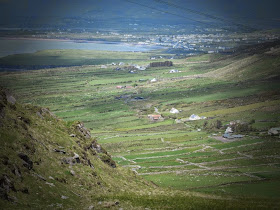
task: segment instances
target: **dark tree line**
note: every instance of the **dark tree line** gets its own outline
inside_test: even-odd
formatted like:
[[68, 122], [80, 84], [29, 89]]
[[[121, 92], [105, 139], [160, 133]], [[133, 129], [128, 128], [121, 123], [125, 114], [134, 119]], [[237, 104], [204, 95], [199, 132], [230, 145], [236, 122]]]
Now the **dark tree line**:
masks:
[[167, 66], [170, 67], [168, 66], [173, 66], [173, 62], [171, 61], [166, 61], [164, 62], [154, 62], [150, 63], [150, 67], [156, 67]]

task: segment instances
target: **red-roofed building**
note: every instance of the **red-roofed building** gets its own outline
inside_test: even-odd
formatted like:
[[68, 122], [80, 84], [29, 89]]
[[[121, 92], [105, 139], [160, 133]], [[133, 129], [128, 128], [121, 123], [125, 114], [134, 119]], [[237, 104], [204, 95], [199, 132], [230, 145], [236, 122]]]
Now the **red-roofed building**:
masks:
[[163, 120], [163, 117], [160, 115], [148, 115], [148, 118], [153, 121]]

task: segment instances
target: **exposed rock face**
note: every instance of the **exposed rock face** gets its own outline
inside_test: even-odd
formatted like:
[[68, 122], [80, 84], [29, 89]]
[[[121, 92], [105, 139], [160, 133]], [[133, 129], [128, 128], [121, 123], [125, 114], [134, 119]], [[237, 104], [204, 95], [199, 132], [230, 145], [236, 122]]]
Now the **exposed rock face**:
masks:
[[73, 157], [71, 157], [63, 158], [62, 161], [62, 163], [67, 164], [73, 165], [77, 163], [81, 163], [80, 156], [77, 154], [75, 152]]
[[19, 153], [18, 155], [23, 161], [23, 166], [24, 166], [30, 170], [33, 168], [33, 163], [28, 156], [22, 153]]
[[93, 150], [97, 152], [95, 153], [100, 153], [104, 152], [102, 147], [95, 141], [93, 141], [89, 146], [87, 149], [93, 149]]
[[12, 173], [17, 176], [17, 177], [22, 178], [22, 175], [20, 169], [17, 165], [13, 164]]
[[66, 154], [67, 153], [63, 150], [58, 149], [54, 149], [54, 152], [57, 152], [62, 154]]
[[88, 130], [84, 125], [82, 122], [79, 122], [76, 126], [76, 128], [79, 132], [83, 136], [88, 139], [91, 138], [90, 130], [89, 132]]
[[6, 90], [0, 87], [0, 127], [2, 123], [1, 122], [1, 118], [2, 120], [5, 116], [5, 106], [9, 104], [14, 105], [16, 101], [14, 97], [12, 97], [10, 93]]
[[1, 92], [0, 97], [0, 101], [5, 104], [11, 103], [9, 104], [15, 105], [16, 101], [16, 100], [8, 90], [1, 88], [0, 89]]
[[8, 195], [8, 194], [12, 189], [12, 191], [16, 191], [16, 190], [13, 183], [8, 177], [9, 176], [5, 175], [1, 178], [0, 179], [0, 197], [3, 199], [8, 200], [12, 200]]
[[[85, 150], [89, 150], [93, 155], [97, 154], [100, 160], [101, 160], [105, 163], [114, 168], [116, 168], [116, 164], [115, 161], [113, 161], [110, 155], [95, 141], [92, 141], [92, 142], [89, 146], [85, 148]], [[90, 165], [91, 165], [90, 161], [89, 164]]]

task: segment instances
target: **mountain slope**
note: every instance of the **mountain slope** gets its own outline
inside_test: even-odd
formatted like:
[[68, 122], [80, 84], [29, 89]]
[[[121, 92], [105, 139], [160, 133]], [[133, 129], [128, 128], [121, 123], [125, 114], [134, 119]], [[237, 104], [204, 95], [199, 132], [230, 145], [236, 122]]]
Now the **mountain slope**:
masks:
[[247, 47], [240, 47], [232, 57], [228, 57], [228, 65], [216, 69], [205, 74], [203, 74], [207, 77], [238, 81], [255, 80], [263, 80], [268, 79], [275, 78], [279, 75], [279, 71], [280, 59], [279, 54], [280, 44], [278, 40], [274, 42], [270, 42], [254, 45]]
[[48, 109], [30, 106], [29, 105], [23, 106], [17, 103], [15, 99], [7, 91], [1, 90], [0, 101], [0, 124], [1, 150], [0, 205], [8, 209], [17, 207], [21, 209], [26, 208], [72, 208], [76, 209], [80, 206], [93, 205], [96, 201], [89, 201], [93, 195], [97, 197], [104, 195], [108, 195], [120, 191], [127, 191], [137, 186], [140, 190], [142, 185], [149, 189], [146, 182], [135, 178], [133, 173], [117, 168], [115, 163], [104, 149], [90, 135], [90, 134], [80, 121], [70, 125], [56, 118]]

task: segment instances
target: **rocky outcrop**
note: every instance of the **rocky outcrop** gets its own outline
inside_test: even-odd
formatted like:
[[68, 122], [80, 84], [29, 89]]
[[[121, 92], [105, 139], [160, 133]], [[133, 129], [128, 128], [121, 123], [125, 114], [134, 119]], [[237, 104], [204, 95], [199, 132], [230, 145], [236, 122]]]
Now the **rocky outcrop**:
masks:
[[84, 151], [89, 151], [91, 154], [96, 155], [97, 155], [99, 159], [113, 168], [116, 168], [116, 164], [115, 161], [113, 161], [111, 157], [107, 152], [107, 151], [102, 148], [101, 145], [99, 145], [95, 140], [91, 142], [91, 144], [84, 148], [86, 150]]
[[91, 135], [90, 131], [86, 128], [82, 122], [78, 122], [75, 127], [76, 129], [79, 133], [81, 135], [87, 139], [91, 138]]
[[10, 201], [14, 200], [9, 196], [9, 192], [12, 191], [16, 192], [16, 190], [14, 184], [10, 178], [6, 175], [3, 175], [0, 179], [0, 196], [1, 198], [7, 200], [12, 200]]
[[22, 153], [19, 153], [18, 155], [23, 161], [23, 166], [30, 170], [33, 168], [33, 163], [27, 155]]

